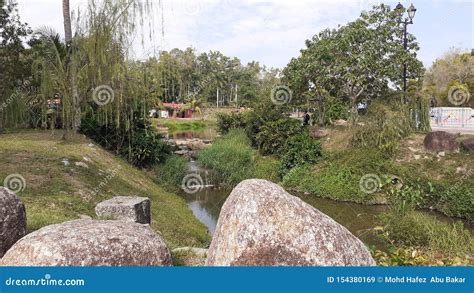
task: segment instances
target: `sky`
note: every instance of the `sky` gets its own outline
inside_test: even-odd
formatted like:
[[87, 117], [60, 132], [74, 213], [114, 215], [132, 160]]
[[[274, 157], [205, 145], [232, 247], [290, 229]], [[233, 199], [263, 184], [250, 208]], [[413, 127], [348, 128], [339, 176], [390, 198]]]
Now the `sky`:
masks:
[[[366, 0], [205, 0], [153, 0], [153, 12], [149, 19], [154, 29], [150, 40], [147, 26], [144, 34], [138, 33], [134, 38], [135, 42], [132, 48], [132, 55], [138, 59], [145, 59], [156, 54], [161, 50], [192, 47], [199, 52], [206, 52], [210, 50], [218, 50], [228, 56], [238, 57], [243, 62], [258, 61], [263, 65], [282, 69], [293, 57], [297, 57], [306, 40], [326, 28], [334, 28], [356, 19], [362, 10], [367, 10], [373, 5], [384, 3], [394, 7], [399, 1]], [[474, 48], [474, 0], [417, 0], [400, 2], [407, 8], [412, 2], [417, 9], [413, 24], [408, 26], [409, 32], [415, 35], [420, 45], [419, 58], [427, 68], [438, 58], [453, 47], [468, 51]], [[35, 29], [41, 26], [50, 26], [63, 35], [62, 0], [18, 0], [21, 19]], [[88, 0], [70, 0], [72, 9], [84, 7]]]

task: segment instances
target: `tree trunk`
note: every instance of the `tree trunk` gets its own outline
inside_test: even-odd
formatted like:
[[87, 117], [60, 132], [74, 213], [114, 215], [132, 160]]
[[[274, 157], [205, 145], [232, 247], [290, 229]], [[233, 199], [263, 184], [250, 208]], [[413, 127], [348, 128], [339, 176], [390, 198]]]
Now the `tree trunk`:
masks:
[[72, 103], [73, 107], [72, 112], [72, 120], [69, 126], [66, 124], [66, 128], [70, 127], [75, 133], [79, 130], [81, 122], [81, 111], [79, 98], [77, 86], [77, 81], [76, 70], [73, 56], [72, 31], [69, 0], [63, 0], [62, 4], [63, 12], [64, 24], [65, 36], [65, 40], [68, 52], [67, 53], [67, 58], [66, 65], [70, 74], [70, 83], [72, 95]]

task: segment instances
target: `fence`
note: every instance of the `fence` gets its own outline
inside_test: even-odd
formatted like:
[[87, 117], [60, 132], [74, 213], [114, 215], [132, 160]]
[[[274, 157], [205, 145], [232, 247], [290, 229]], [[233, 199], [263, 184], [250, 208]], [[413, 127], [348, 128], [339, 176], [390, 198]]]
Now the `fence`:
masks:
[[431, 128], [453, 128], [474, 129], [474, 110], [471, 108], [465, 108], [443, 107], [439, 107], [437, 108], [432, 108], [430, 111], [431, 120], [430, 118]]

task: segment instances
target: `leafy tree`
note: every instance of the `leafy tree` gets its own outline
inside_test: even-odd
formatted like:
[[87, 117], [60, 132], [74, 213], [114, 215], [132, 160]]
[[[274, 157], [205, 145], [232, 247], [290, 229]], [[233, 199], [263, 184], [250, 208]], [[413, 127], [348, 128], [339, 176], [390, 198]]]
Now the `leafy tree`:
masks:
[[463, 52], [459, 49], [452, 49], [446, 53], [440, 58], [435, 61], [425, 74], [423, 88], [433, 99], [433, 105], [442, 106], [455, 106], [448, 99], [448, 94], [451, 87], [457, 87], [469, 93], [470, 99], [466, 99], [466, 103], [458, 106], [469, 106], [474, 107], [474, 99], [472, 98], [474, 94], [474, 56], [469, 52]]
[[402, 70], [403, 64], [407, 64], [408, 74], [411, 79], [419, 79], [423, 71], [422, 63], [415, 56], [419, 48], [414, 36], [408, 33], [408, 51], [403, 48], [403, 31], [399, 25], [401, 16], [398, 12], [391, 10], [388, 5], [374, 6], [372, 11], [362, 13], [358, 19], [335, 29], [326, 29], [306, 42], [306, 46], [299, 57], [293, 59], [283, 71], [284, 77], [295, 93], [295, 102], [301, 105], [308, 102], [313, 103], [312, 98], [320, 101], [320, 107], [324, 104], [324, 96], [328, 94], [349, 103], [355, 113], [358, 102], [369, 101], [381, 97], [388, 91], [391, 85], [400, 91], [402, 84]]
[[26, 23], [21, 22], [18, 12], [16, 1], [12, 1], [0, 0], [0, 89], [0, 130], [7, 121], [8, 117], [7, 112], [10, 111], [20, 112], [13, 109], [16, 103], [18, 103], [12, 95], [16, 86], [22, 85], [29, 70], [25, 68], [27, 65], [22, 63], [21, 56], [25, 49], [22, 42], [31, 34], [31, 30]]

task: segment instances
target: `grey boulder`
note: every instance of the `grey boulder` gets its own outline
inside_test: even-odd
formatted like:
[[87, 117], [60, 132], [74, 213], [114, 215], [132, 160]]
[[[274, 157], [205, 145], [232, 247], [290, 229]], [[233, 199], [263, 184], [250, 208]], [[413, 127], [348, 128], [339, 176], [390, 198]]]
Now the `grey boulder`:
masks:
[[58, 224], [46, 226], [22, 238], [6, 253], [1, 261], [1, 265], [6, 266], [168, 266], [172, 264], [170, 252], [162, 238], [151, 229], [149, 225], [120, 221], [76, 220]]
[[224, 204], [219, 217], [216, 229], [208, 253], [207, 265], [214, 266], [374, 266], [375, 262], [362, 242], [345, 228], [323, 213], [296, 197], [291, 195], [278, 185], [265, 180], [252, 180], [242, 181], [232, 192]]
[[147, 197], [125, 196], [118, 196], [99, 203], [95, 208], [96, 214], [100, 217], [104, 217], [113, 219], [118, 220], [126, 221], [135, 222], [143, 224], [147, 224], [151, 223], [150, 205], [150, 201]]
[[7, 250], [16, 242], [26, 234], [26, 214], [25, 207], [18, 196], [7, 188], [0, 187], [0, 222], [1, 220], [0, 229], [0, 258], [4, 255]]

